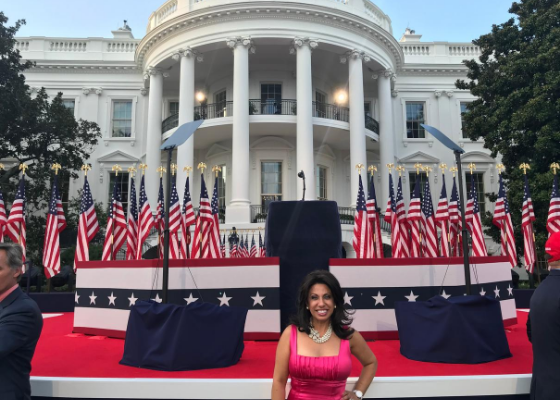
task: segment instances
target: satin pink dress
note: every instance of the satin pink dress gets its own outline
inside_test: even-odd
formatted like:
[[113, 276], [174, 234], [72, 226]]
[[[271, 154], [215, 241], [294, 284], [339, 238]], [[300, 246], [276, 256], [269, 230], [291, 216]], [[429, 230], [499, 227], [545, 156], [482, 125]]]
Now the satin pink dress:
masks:
[[345, 390], [347, 378], [349, 377], [352, 365], [349, 340], [341, 340], [338, 356], [315, 357], [303, 356], [297, 354], [297, 330], [296, 326], [292, 326], [290, 341], [289, 373], [291, 378], [291, 390], [287, 400], [340, 400]]

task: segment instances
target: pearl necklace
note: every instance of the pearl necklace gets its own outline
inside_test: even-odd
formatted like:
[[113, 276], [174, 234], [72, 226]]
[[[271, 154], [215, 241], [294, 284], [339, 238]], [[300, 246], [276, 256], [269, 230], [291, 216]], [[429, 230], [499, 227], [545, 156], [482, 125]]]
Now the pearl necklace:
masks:
[[318, 331], [310, 324], [310, 332], [308, 336], [316, 343], [321, 344], [326, 342], [330, 339], [332, 332], [332, 324], [329, 324], [329, 327], [326, 332], [322, 337], [320, 336]]

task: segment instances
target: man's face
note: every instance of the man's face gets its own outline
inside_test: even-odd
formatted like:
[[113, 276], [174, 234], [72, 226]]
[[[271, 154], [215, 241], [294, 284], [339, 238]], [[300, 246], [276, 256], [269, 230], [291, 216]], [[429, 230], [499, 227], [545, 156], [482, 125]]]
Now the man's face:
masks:
[[9, 266], [7, 262], [7, 256], [6, 251], [0, 249], [0, 294], [5, 292], [16, 284], [17, 284], [17, 280], [20, 274], [21, 274], [21, 270], [13, 271]]

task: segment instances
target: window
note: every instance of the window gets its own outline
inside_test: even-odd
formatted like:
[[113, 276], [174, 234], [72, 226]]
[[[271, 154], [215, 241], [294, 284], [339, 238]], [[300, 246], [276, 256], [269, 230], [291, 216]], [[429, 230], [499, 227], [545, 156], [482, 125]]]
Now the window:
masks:
[[227, 105], [226, 94], [227, 94], [225, 89], [221, 91], [217, 92], [214, 97], [215, 107], [216, 113], [216, 117], [223, 117], [227, 116], [227, 112], [226, 109]]
[[407, 138], [415, 139], [418, 138], [425, 138], [425, 133], [424, 129], [419, 125], [425, 122], [424, 112], [425, 113], [425, 102], [406, 102], [406, 120]]
[[65, 107], [71, 111], [74, 116], [75, 106], [75, 100], [71, 99], [63, 99], [62, 102]]
[[169, 101], [169, 116], [171, 116], [175, 115], [179, 113], [179, 102], [175, 101], [171, 101], [170, 103]]
[[226, 180], [227, 174], [226, 165], [222, 165], [220, 166], [221, 170], [218, 174], [218, 207], [220, 210], [225, 209], [226, 203], [225, 204], [226, 198], [225, 200], [226, 194]]
[[126, 100], [122, 101], [113, 101], [112, 120], [112, 137], [121, 138], [126, 138], [131, 137], [132, 129], [132, 101]]
[[118, 180], [117, 186], [120, 190], [121, 201], [125, 215], [126, 216], [128, 211], [129, 195], [129, 173], [119, 173], [118, 178], [114, 172], [109, 172], [109, 183], [108, 198], [107, 203], [110, 207], [115, 181], [117, 178]]
[[[477, 192], [477, 198], [481, 215], [485, 214], [486, 208], [485, 203], [484, 177], [484, 173], [480, 172], [473, 172], [473, 176], [475, 185]], [[470, 173], [466, 173], [466, 179], [467, 199], [469, 193], [471, 189], [471, 177]]]
[[277, 162], [268, 161], [264, 162], [261, 162], [261, 203], [265, 213], [271, 201], [282, 200], [282, 162]]
[[316, 99], [316, 115], [314, 116], [321, 118], [325, 118], [326, 116], [326, 96], [323, 92], [316, 91], [315, 95]]
[[281, 114], [282, 108], [282, 84], [261, 84], [261, 114]]
[[318, 200], [328, 200], [327, 187], [327, 167], [317, 165], [316, 168], [315, 178], [316, 182], [316, 191]]
[[[411, 197], [414, 191], [416, 182], [417, 173], [415, 172], [410, 172], [409, 175], [409, 184]], [[420, 199], [424, 198], [423, 197], [423, 191], [424, 187], [427, 177], [425, 172], [421, 172], [419, 173], [420, 177]]]
[[367, 116], [371, 117], [371, 111], [370, 102], [365, 102], [364, 104], [364, 108], [365, 116]]
[[465, 113], [469, 112], [469, 110], [467, 108], [469, 103], [463, 102], [460, 103], [461, 121], [461, 125], [462, 137], [468, 139], [468, 138], [467, 134], [463, 131], [463, 127], [464, 123], [463, 122], [463, 118]]

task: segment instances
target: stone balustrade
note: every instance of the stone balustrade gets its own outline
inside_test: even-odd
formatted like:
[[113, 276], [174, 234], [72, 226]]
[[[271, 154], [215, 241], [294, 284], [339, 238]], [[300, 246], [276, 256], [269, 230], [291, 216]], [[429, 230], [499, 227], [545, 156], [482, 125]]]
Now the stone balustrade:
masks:
[[20, 40], [16, 41], [16, 42], [14, 47], [21, 52], [23, 51], [27, 51], [29, 48], [29, 43], [31, 43], [27, 40], [18, 41]]
[[127, 42], [120, 41], [118, 42], [108, 42], [107, 45], [107, 52], [120, 53], [134, 53], [139, 43], [135, 42], [131, 42], [127, 41]]
[[418, 55], [423, 56], [428, 56], [430, 55], [430, 51], [432, 46], [421, 43], [417, 44], [413, 44], [415, 45], [409, 44], [403, 45], [401, 46], [406, 57], [407, 56], [414, 56]]
[[449, 47], [449, 55], [452, 56], [470, 56], [468, 57], [480, 56], [480, 51], [479, 47], [471, 44], [469, 45], [463, 45], [459, 46], [451, 45]]
[[49, 51], [60, 52], [87, 52], [87, 42], [82, 40], [81, 41], [69, 39], [71, 40], [64, 40], [50, 41]]
[[407, 42], [400, 43], [402, 49], [407, 63], [417, 63], [438, 64], [442, 63], [455, 64], [461, 63], [465, 59], [477, 59], [481, 53], [479, 47], [469, 43], [430, 42]]

